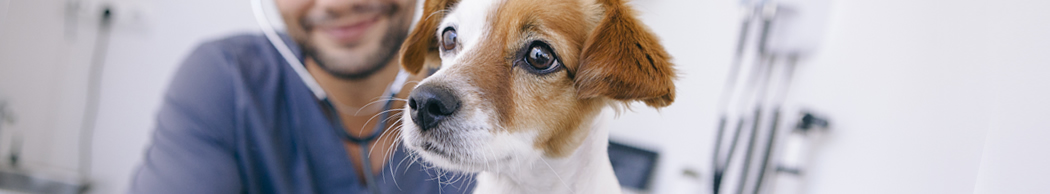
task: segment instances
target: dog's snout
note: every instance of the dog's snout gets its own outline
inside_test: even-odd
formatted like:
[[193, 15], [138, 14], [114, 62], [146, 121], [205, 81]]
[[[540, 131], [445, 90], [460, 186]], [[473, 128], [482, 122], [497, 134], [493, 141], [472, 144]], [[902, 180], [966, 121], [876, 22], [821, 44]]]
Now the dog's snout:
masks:
[[421, 130], [425, 131], [435, 127], [458, 110], [460, 106], [460, 100], [448, 88], [426, 84], [419, 86], [413, 90], [409, 97], [409, 102], [410, 113], [415, 124], [419, 126]]

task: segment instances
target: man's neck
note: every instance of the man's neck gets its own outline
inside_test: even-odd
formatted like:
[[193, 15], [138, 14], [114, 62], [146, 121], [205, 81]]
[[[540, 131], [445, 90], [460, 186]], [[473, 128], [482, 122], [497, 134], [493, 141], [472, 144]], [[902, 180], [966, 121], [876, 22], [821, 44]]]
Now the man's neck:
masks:
[[[335, 108], [347, 133], [359, 137], [366, 137], [374, 133], [376, 127], [387, 127], [388, 119], [373, 119], [375, 115], [379, 114], [388, 99], [384, 93], [397, 76], [399, 69], [397, 62], [393, 61], [374, 74], [358, 80], [352, 80], [342, 79], [331, 74], [324, 70], [314, 61], [308, 58], [305, 62], [306, 68], [328, 95], [329, 100]], [[373, 173], [379, 173], [385, 165], [386, 158], [390, 157], [387, 152], [378, 151], [372, 152], [364, 150], [387, 150], [395, 142], [398, 131], [394, 130], [385, 137], [381, 136], [365, 144], [358, 144], [350, 142], [344, 142], [349, 156], [356, 169], [364, 169], [370, 167]], [[361, 180], [365, 180], [366, 175], [363, 170], [356, 173]], [[406, 98], [407, 93], [404, 88], [400, 92], [398, 98]], [[367, 167], [364, 166], [362, 160], [369, 160], [372, 165]], [[402, 103], [393, 103], [392, 107], [404, 106]], [[364, 154], [370, 155], [367, 157], [360, 157]]]
[[[323, 88], [328, 95], [329, 100], [333, 101], [333, 105], [345, 116], [370, 116], [380, 110], [385, 103], [372, 103], [378, 100], [382, 100], [384, 93], [395, 78], [398, 72], [398, 65], [393, 61], [374, 74], [361, 79], [352, 80], [340, 78], [324, 70], [313, 60], [308, 58], [305, 64], [308, 71], [317, 81], [319, 85]], [[348, 111], [350, 115], [346, 115]]]

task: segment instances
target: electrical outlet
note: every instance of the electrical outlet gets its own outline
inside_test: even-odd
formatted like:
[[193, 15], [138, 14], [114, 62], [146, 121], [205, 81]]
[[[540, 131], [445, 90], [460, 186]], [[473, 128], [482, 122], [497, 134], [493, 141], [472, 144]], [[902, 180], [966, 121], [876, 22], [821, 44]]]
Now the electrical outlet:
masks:
[[65, 9], [67, 30], [67, 37], [74, 36], [78, 25], [97, 25], [102, 20], [103, 14], [108, 11], [111, 17], [110, 24], [116, 28], [127, 29], [142, 29], [145, 27], [148, 9], [141, 0], [67, 0]]

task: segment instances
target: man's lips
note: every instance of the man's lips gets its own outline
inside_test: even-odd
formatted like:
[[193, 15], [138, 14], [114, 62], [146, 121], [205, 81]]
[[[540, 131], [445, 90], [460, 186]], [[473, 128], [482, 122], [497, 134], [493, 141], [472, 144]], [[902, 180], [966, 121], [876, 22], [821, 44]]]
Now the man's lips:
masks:
[[377, 15], [362, 21], [351, 23], [345, 25], [333, 26], [322, 27], [319, 29], [332, 38], [336, 41], [340, 43], [349, 44], [357, 42], [361, 39], [370, 27], [377, 23], [379, 16]]

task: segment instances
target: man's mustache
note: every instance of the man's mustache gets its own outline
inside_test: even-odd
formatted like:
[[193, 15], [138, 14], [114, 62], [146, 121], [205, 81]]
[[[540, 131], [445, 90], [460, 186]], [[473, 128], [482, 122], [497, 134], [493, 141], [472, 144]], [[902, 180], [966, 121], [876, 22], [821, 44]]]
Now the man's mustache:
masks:
[[364, 4], [355, 4], [349, 9], [339, 11], [327, 10], [322, 13], [308, 15], [302, 19], [301, 24], [306, 30], [309, 30], [316, 26], [325, 24], [335, 22], [348, 16], [349, 15], [363, 15], [372, 16], [370, 15], [388, 16], [398, 12], [399, 6], [395, 3], [366, 3]]

